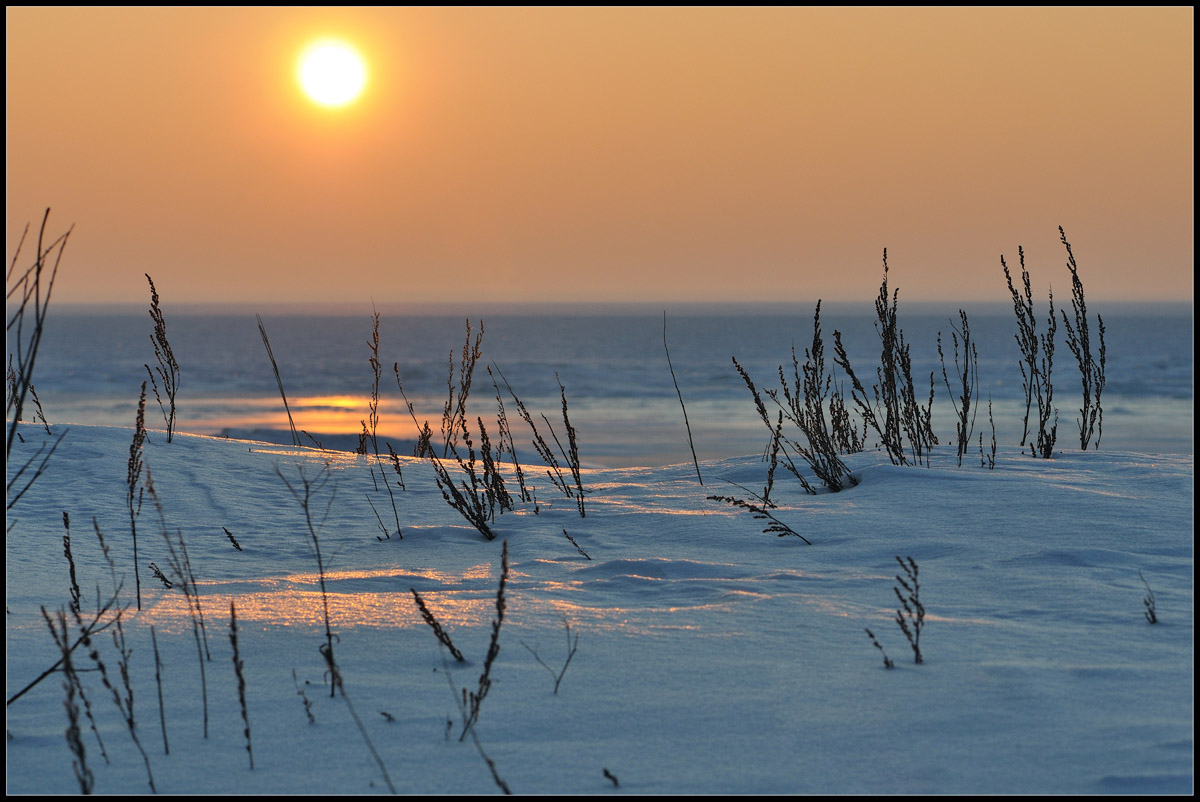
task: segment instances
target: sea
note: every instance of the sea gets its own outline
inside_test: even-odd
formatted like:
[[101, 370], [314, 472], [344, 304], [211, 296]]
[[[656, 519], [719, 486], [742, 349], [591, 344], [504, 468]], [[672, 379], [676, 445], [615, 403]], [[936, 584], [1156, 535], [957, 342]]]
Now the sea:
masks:
[[[292, 443], [289, 412], [303, 446], [353, 451], [371, 418], [372, 398], [378, 395], [376, 437], [400, 454], [412, 454], [418, 425], [427, 422], [437, 434], [450, 392], [460, 393], [464, 347], [481, 335], [480, 355], [468, 388], [468, 412], [495, 436], [501, 400], [518, 450], [534, 461], [530, 432], [513, 399], [519, 397], [548, 442], [553, 434], [568, 445], [563, 403], [584, 466], [625, 467], [691, 463], [693, 443], [698, 460], [712, 460], [764, 452], [770, 435], [733, 360], [740, 362], [761, 392], [780, 387], [780, 374], [793, 381], [793, 353], [802, 365], [813, 342], [815, 304], [576, 304], [455, 307], [447, 304], [381, 307], [173, 305], [164, 298], [165, 333], [179, 369], [175, 431], [193, 434]], [[1160, 304], [1093, 303], [1089, 308], [1093, 354], [1098, 358], [1097, 312], [1104, 319], [1106, 344], [1100, 450], [1193, 454], [1194, 316], [1191, 300]], [[154, 323], [146, 308], [61, 305], [50, 307], [35, 366], [34, 385], [41, 410], [52, 430], [78, 424], [134, 427], [142, 384], [146, 382], [145, 426], [153, 431], [167, 426], [149, 377], [155, 369]], [[978, 362], [970, 459], [980, 461], [979, 434], [989, 451], [993, 430], [1000, 446], [1019, 445], [1025, 410], [1016, 321], [1011, 304], [900, 303], [899, 324], [910, 351], [917, 396], [927, 400], [932, 379], [934, 431], [952, 454], [963, 367], [961, 309], [965, 311]], [[839, 331], [852, 367], [868, 388], [875, 380], [881, 352], [873, 303], [823, 304], [819, 315], [827, 369], [849, 394], [845, 373], [834, 365], [834, 333]], [[1082, 381], [1060, 316], [1051, 376], [1059, 450], [1078, 450]], [[371, 363], [375, 313], [378, 317], [378, 383]]]

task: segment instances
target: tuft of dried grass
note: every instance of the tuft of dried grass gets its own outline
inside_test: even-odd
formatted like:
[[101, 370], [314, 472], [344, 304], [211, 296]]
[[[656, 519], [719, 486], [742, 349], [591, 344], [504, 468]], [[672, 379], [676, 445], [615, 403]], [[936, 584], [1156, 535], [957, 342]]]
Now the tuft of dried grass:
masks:
[[[390, 482], [381, 464], [381, 454], [378, 443], [377, 430], [379, 419], [379, 383], [382, 373], [379, 357], [379, 327], [380, 315], [376, 310], [373, 314], [372, 337], [367, 342], [371, 354], [369, 361], [372, 372], [372, 389], [369, 404], [369, 429], [367, 421], [363, 423], [363, 435], [360, 439], [360, 453], [365, 453], [366, 440], [370, 440], [375, 456], [375, 461], [372, 465], [371, 475], [374, 481], [376, 468], [379, 472], [379, 477], [388, 493], [394, 515], [397, 538], [403, 539], [395, 496]], [[399, 461], [389, 443], [387, 446], [392, 459], [392, 466], [399, 478], [399, 485], [403, 490], [403, 478]], [[389, 540], [392, 534], [384, 528], [385, 534]]]
[[146, 393], [146, 382], [142, 382], [133, 437], [130, 446], [127, 467], [127, 486], [126, 501], [129, 514], [133, 546], [137, 607], [141, 610], [140, 577], [140, 563], [138, 557], [138, 549], [136, 519], [140, 513], [144, 488], [139, 488], [144, 467], [142, 450], [146, 436], [144, 421]]
[[1064, 229], [1059, 226], [1060, 238], [1068, 254], [1067, 266], [1072, 276], [1072, 303], [1075, 321], [1073, 325], [1065, 310], [1061, 310], [1068, 347], [1076, 359], [1081, 374], [1082, 392], [1082, 402], [1078, 422], [1081, 449], [1086, 451], [1094, 433], [1096, 441], [1092, 444], [1097, 450], [1102, 436], [1103, 411], [1101, 405], [1101, 394], [1105, 385], [1106, 350], [1104, 337], [1105, 327], [1101, 316], [1096, 316], [1099, 338], [1098, 359], [1092, 354], [1088, 316], [1083, 285], [1079, 277], [1077, 264], [1070, 244], [1066, 239]]
[[[150, 336], [157, 362], [156, 368], [152, 369], [149, 364], [145, 365], [155, 395], [167, 425], [168, 442], [172, 441], [176, 418], [176, 396], [179, 384], [180, 370], [167, 337], [165, 319], [160, 306], [160, 300], [153, 281], [148, 273], [145, 275], [149, 283], [151, 294], [150, 316], [154, 322], [154, 333]], [[167, 397], [168, 404], [164, 405], [163, 395]], [[159, 387], [160, 381], [162, 386], [161, 395]]]
[[[919, 664], [923, 663], [923, 657], [920, 648], [920, 635], [924, 626], [925, 610], [919, 598], [918, 566], [910, 555], [906, 560], [897, 555], [896, 560], [904, 572], [905, 576], [896, 575], [896, 579], [900, 587], [892, 588], [901, 605], [896, 612], [895, 620], [909, 642], [914, 654], [914, 663]], [[900, 593], [903, 587], [904, 593]]]
[[[977, 408], [972, 405], [978, 385], [978, 359], [977, 348], [971, 337], [967, 312], [959, 309], [960, 328], [952, 326], [951, 339], [953, 347], [953, 358], [956, 374], [956, 383], [960, 391], [956, 400], [948, 375], [941, 332], [938, 333], [937, 348], [945, 384], [956, 413], [956, 438], [957, 458], [959, 467], [972, 438]], [[960, 341], [962, 354], [960, 358]]]
[[[6, 316], [6, 344], [15, 348], [15, 354], [10, 352], [8, 374], [9, 393], [6, 398], [6, 460], [10, 459], [13, 445], [19, 438], [18, 426], [23, 419], [25, 400], [34, 394], [32, 381], [41, 339], [44, 333], [47, 312], [61, 259], [73, 227], [46, 244], [46, 229], [51, 211], [47, 207], [38, 232], [36, 253], [32, 264], [19, 272], [17, 266], [29, 229], [26, 225], [15, 250], [6, 275], [6, 307], [13, 309]], [[53, 449], [43, 457], [41, 449], [21, 466], [7, 481], [8, 501], [6, 509], [11, 509], [16, 500], [42, 474]], [[20, 492], [16, 492], [17, 484], [26, 471], [32, 471], [33, 477]]]
[[[826, 415], [833, 389], [833, 376], [826, 373], [820, 321], [821, 301], [817, 302], [814, 318], [813, 345], [805, 350], [805, 362], [801, 367], [794, 346], [792, 352], [792, 383], [788, 379], [781, 364], [778, 373], [781, 387], [765, 391], [778, 408], [778, 417], [773, 425], [762, 398], [747, 371], [733, 357], [733, 363], [750, 391], [761, 418], [772, 436], [769, 452], [770, 465], [763, 499], [768, 501], [774, 478], [774, 473], [782, 455], [784, 467], [795, 476], [807, 492], [815, 494], [817, 490], [797, 468], [791, 454], [800, 456], [821, 483], [834, 493], [858, 483], [839, 455], [839, 441], [848, 438], [847, 433], [836, 434]], [[783, 423], [785, 419], [803, 434], [804, 442], [783, 435]]]
[[[1023, 248], [1019, 246], [1018, 252], [1021, 271], [1022, 291], [1014, 287], [1012, 274], [1002, 254], [1001, 263], [1017, 319], [1018, 331], [1014, 336], [1020, 349], [1021, 359], [1018, 363], [1021, 372], [1025, 403], [1023, 432], [1020, 444], [1023, 448], [1028, 442], [1033, 457], [1051, 458], [1056, 440], [1058, 411], [1053, 406], [1052, 368], [1057, 324], [1054, 311], [1053, 292], [1049, 291], [1049, 313], [1045, 332], [1039, 334], [1032, 298], [1030, 274], [1026, 268]], [[1037, 406], [1037, 430], [1031, 443], [1029, 418], [1035, 401]]]
[[907, 465], [911, 461], [928, 465], [930, 450], [939, 443], [931, 424], [934, 393], [933, 373], [930, 374], [930, 391], [928, 401], [924, 406], [917, 399], [912, 373], [911, 350], [898, 323], [898, 288], [889, 292], [887, 252], [883, 251], [883, 279], [875, 302], [876, 316], [876, 330], [881, 343], [880, 364], [876, 369], [877, 383], [873, 384], [870, 397], [852, 368], [839, 331], [835, 330], [835, 363], [845, 371], [852, 384], [851, 396], [866, 425], [875, 431], [892, 464]]
[[77, 698], [82, 692], [82, 686], [71, 659], [72, 650], [69, 643], [68, 625], [65, 612], [61, 610], [57, 613], [57, 622], [42, 606], [41, 611], [50, 629], [52, 636], [62, 655], [63, 686], [65, 693], [64, 706], [68, 719], [68, 725], [65, 734], [66, 740], [73, 757], [72, 767], [82, 794], [86, 795], [91, 794], [94, 786], [94, 775], [87, 765], [86, 754], [80, 727], [80, 711]]

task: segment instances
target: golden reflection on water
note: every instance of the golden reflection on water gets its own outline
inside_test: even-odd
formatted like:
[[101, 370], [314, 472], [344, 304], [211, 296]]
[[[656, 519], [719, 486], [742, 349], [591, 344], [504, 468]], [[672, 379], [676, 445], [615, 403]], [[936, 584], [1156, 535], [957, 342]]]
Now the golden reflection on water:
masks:
[[[336, 434], [358, 434], [368, 416], [372, 397], [364, 395], [319, 395], [288, 397], [288, 403], [297, 430]], [[289, 427], [287, 414], [276, 398], [210, 399], [211, 409], [192, 410], [187, 422], [190, 431], [213, 432], [228, 429], [274, 428], [286, 431]], [[379, 438], [416, 439], [418, 432], [407, 411], [399, 402], [381, 399], [379, 412], [384, 424], [378, 432]], [[238, 414], [228, 414], [227, 409], [238, 409]]]

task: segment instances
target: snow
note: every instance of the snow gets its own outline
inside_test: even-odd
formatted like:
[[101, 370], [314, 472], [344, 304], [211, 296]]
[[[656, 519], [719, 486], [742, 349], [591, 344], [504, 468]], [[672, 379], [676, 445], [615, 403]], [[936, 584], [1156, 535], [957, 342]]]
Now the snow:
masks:
[[[454, 689], [477, 689], [492, 633], [503, 540], [510, 562], [499, 654], [474, 732], [497, 774], [515, 793], [1192, 793], [1193, 780], [1193, 457], [1063, 450], [1047, 461], [1001, 446], [994, 471], [937, 448], [932, 467], [895, 467], [878, 451], [846, 458], [860, 484], [840, 494], [805, 495], [794, 479], [778, 476], [773, 514], [813, 542], [765, 534], [749, 513], [706, 497], [761, 492], [766, 469], [757, 456], [702, 462], [703, 487], [692, 465], [583, 470], [587, 516], [540, 475], [537, 502], [497, 517], [490, 543], [443, 501], [427, 460], [403, 459], [405, 491], [395, 490], [403, 537], [384, 540], [367, 496], [385, 522], [393, 518], [386, 492], [375, 489], [368, 457], [234, 440], [151, 431], [143, 452], [163, 514], [146, 498], [138, 522], [143, 609], [136, 608], [126, 487], [131, 428], [71, 425], [43, 475], [9, 512], [6, 554], [7, 694], [10, 698], [59, 657], [42, 614], [70, 603], [62, 512], [70, 512], [72, 550], [86, 614], [120, 582], [137, 730], [160, 793], [383, 793], [389, 787], [350, 711], [356, 712], [396, 791], [410, 794], [499, 792], [487, 765], [463, 727]], [[54, 673], [7, 706], [7, 793], [78, 793], [68, 742], [63, 675]], [[96, 670], [80, 673], [109, 761], [84, 718], [82, 738], [97, 793], [148, 793], [147, 769]], [[147, 564], [170, 565], [164, 530], [185, 541], [197, 580], [212, 660], [205, 663], [209, 732], [205, 739], [200, 663], [184, 596], [153, 579]], [[347, 696], [331, 698], [320, 648], [325, 641], [319, 576], [302, 509], [285, 484], [328, 477], [312, 508], [329, 514], [319, 528], [336, 658]], [[914, 558], [926, 615], [919, 666], [896, 622], [898, 556]], [[254, 764], [249, 766], [229, 635], [230, 603], [236, 605]], [[468, 660], [457, 666], [417, 611], [410, 589], [417, 590]], [[50, 437], [26, 424], [8, 466], [9, 475]], [[164, 753], [150, 627], [158, 641], [169, 754]], [[111, 673], [119, 657], [107, 631], [94, 638]], [[555, 695], [553, 674], [568, 658], [567, 622], [579, 643]], [[1154, 594], [1158, 624], [1145, 620], [1143, 576]], [[110, 573], [93, 530], [94, 516], [117, 568]], [[870, 628], [896, 665], [889, 671], [863, 629]], [[72, 656], [76, 669], [95, 667], [81, 648]]]

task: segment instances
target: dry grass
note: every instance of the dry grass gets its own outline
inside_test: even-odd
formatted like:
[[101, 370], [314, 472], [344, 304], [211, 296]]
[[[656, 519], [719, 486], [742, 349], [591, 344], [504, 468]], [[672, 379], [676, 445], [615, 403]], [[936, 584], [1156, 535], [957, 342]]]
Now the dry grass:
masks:
[[[817, 302], [814, 317], [814, 333], [811, 347], [805, 350], [805, 362], [801, 367], [794, 346], [792, 352], [792, 383], [787, 378], [782, 365], [778, 371], [780, 386], [765, 392], [779, 410], [774, 426], [762, 398], [748, 373], [734, 357], [734, 365], [750, 391], [761, 419], [772, 434], [768, 479], [763, 498], [768, 501], [775, 471], [782, 455], [784, 467], [795, 476], [807, 492], [814, 494], [818, 491], [798, 469], [791, 455], [795, 454], [805, 462], [821, 484], [834, 493], [855, 485], [857, 481], [839, 455], [839, 439], [830, 423], [826, 413], [833, 390], [833, 376], [826, 373], [820, 321], [821, 302]], [[801, 433], [803, 441], [784, 436], [783, 425], [785, 419]]]
[[[167, 425], [168, 442], [172, 441], [176, 418], [176, 396], [179, 384], [180, 370], [166, 334], [165, 318], [160, 307], [159, 297], [152, 279], [149, 274], [145, 274], [150, 286], [151, 302], [149, 313], [154, 323], [154, 332], [150, 337], [158, 365], [152, 370], [149, 364], [145, 365], [155, 395]], [[163, 395], [165, 395], [168, 403], [164, 406]], [[162, 389], [160, 394], [160, 382]]]
[[874, 384], [870, 396], [853, 370], [839, 331], [835, 330], [835, 363], [847, 373], [852, 385], [852, 398], [864, 421], [875, 432], [893, 464], [906, 465], [912, 462], [929, 464], [930, 450], [939, 442], [931, 426], [934, 391], [933, 372], [930, 376], [930, 389], [928, 401], [924, 406], [918, 401], [912, 374], [911, 350], [898, 323], [898, 288], [889, 292], [887, 255], [886, 248], [883, 254], [883, 278], [875, 303], [877, 333], [881, 342], [880, 364], [876, 369], [878, 383]]
[[1067, 250], [1068, 258], [1067, 265], [1072, 277], [1072, 303], [1074, 314], [1074, 324], [1067, 316], [1065, 310], [1061, 312], [1065, 330], [1067, 345], [1076, 359], [1080, 371], [1082, 388], [1082, 402], [1078, 424], [1081, 449], [1086, 451], [1094, 434], [1093, 447], [1097, 449], [1102, 435], [1103, 411], [1101, 405], [1101, 395], [1106, 382], [1105, 371], [1106, 358], [1105, 327], [1101, 316], [1096, 316], [1099, 343], [1098, 348], [1098, 359], [1092, 352], [1089, 323], [1083, 285], [1079, 277], [1077, 264], [1070, 244], [1066, 239], [1064, 230], [1060, 225], [1059, 230], [1061, 242]]
[[[1001, 262], [1017, 320], [1018, 330], [1015, 336], [1022, 356], [1018, 364], [1021, 371], [1025, 401], [1024, 427], [1020, 444], [1023, 448], [1028, 442], [1033, 456], [1052, 457], [1057, 435], [1057, 410], [1053, 406], [1052, 370], [1057, 323], [1054, 311], [1053, 293], [1049, 292], [1049, 313], [1045, 332], [1038, 333], [1032, 297], [1030, 275], [1026, 268], [1023, 248], [1019, 247], [1022, 291], [1014, 287], [1012, 275], [1003, 255]], [[1029, 418], [1035, 401], [1037, 408], [1037, 429], [1031, 442]]]
[[973, 405], [978, 385], [978, 359], [977, 348], [971, 337], [967, 312], [959, 309], [960, 327], [952, 327], [951, 338], [958, 396], [954, 397], [954, 390], [951, 386], [942, 345], [942, 334], [938, 333], [937, 348], [945, 384], [956, 414], [956, 444], [958, 465], [962, 466], [962, 460], [973, 437], [976, 409]]
[[904, 572], [905, 576], [896, 575], [896, 579], [900, 587], [892, 588], [901, 605], [896, 612], [895, 620], [910, 644], [914, 654], [914, 662], [919, 665], [924, 661], [920, 646], [920, 636], [924, 627], [925, 610], [919, 598], [918, 566], [911, 556], [906, 560], [897, 555], [895, 558]]
[[288, 419], [293, 444], [297, 446], [302, 445], [290, 411], [277, 363], [273, 355], [267, 332], [261, 316], [256, 314], [259, 331], [269, 358]]

